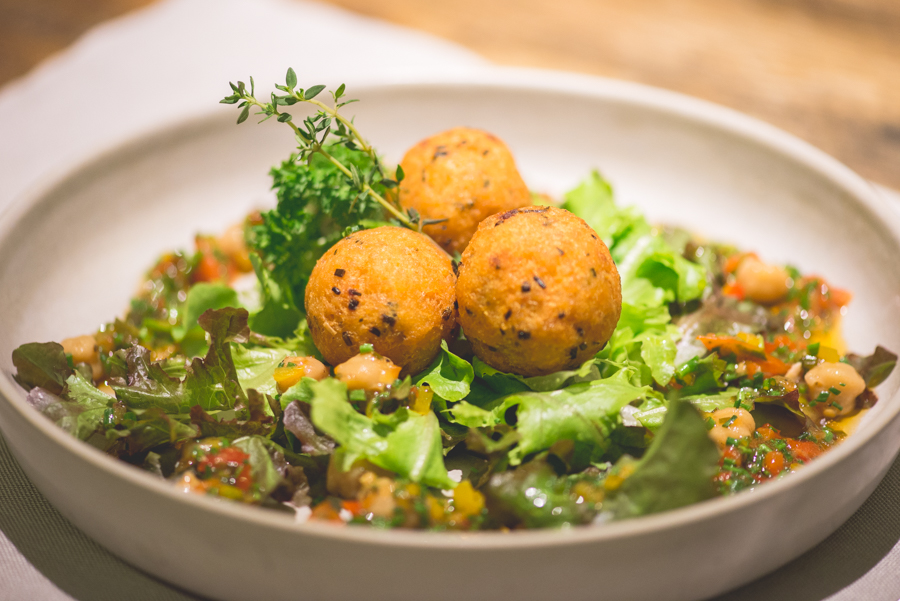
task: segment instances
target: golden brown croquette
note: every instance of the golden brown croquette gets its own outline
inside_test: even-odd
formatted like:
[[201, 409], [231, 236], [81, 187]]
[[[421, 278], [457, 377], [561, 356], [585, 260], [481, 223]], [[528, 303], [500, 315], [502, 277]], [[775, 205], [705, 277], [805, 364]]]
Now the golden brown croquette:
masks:
[[414, 208], [425, 219], [448, 219], [442, 223], [427, 226], [422, 230], [450, 253], [461, 252], [466, 246], [482, 220], [495, 213], [531, 205], [530, 192], [519, 174], [510, 151], [499, 138], [479, 130], [459, 127], [433, 136], [420, 142], [408, 151], [401, 162], [405, 177], [400, 186], [399, 200], [404, 209]]
[[339, 365], [358, 353], [361, 344], [370, 343], [377, 352], [404, 368], [404, 375], [417, 373], [428, 365], [440, 349], [441, 340], [449, 336], [456, 326], [455, 295], [455, 275], [450, 258], [426, 236], [404, 228], [385, 226], [351, 234], [338, 242], [321, 257], [312, 272], [305, 294], [305, 305], [309, 327], [314, 343], [330, 365]]
[[495, 369], [527, 376], [544, 375], [579, 365], [601, 350], [615, 329], [621, 310], [621, 286], [619, 274], [606, 246], [584, 220], [563, 209], [548, 207], [528, 207], [493, 215], [482, 222], [462, 256], [457, 286], [459, 321], [477, 356]]

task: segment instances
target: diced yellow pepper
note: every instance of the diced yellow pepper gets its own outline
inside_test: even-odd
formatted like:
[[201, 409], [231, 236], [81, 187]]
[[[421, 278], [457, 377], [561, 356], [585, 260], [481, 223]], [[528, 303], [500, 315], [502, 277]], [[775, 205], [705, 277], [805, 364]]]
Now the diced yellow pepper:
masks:
[[620, 468], [617, 472], [609, 475], [604, 482], [604, 489], [608, 491], [613, 491], [619, 488], [622, 484], [635, 470], [635, 463], [627, 463]]
[[274, 371], [274, 376], [279, 392], [284, 392], [296, 384], [306, 375], [307, 371], [305, 367], [296, 365], [278, 366]]
[[427, 415], [431, 410], [431, 405], [433, 397], [433, 391], [427, 385], [417, 386], [413, 402], [410, 408], [413, 411], [422, 415]]
[[428, 495], [425, 502], [427, 507], [432, 524], [437, 524], [441, 522], [445, 516], [445, 506], [432, 495]]
[[485, 503], [484, 495], [479, 491], [474, 488], [469, 480], [464, 480], [454, 489], [453, 494], [454, 503], [456, 511], [466, 516], [471, 516], [479, 514], [484, 509]]

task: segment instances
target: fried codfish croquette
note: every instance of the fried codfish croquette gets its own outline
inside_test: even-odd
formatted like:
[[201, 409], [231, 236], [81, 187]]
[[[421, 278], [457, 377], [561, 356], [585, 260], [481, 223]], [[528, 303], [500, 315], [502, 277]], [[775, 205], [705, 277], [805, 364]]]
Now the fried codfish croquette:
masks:
[[450, 253], [461, 252], [466, 246], [482, 220], [492, 214], [532, 204], [529, 190], [520, 176], [511, 153], [502, 141], [489, 133], [469, 128], [456, 128], [423, 140], [407, 152], [401, 163], [405, 176], [400, 186], [399, 200], [404, 209], [414, 208], [424, 219], [448, 219], [444, 222], [425, 226], [424, 231]]
[[450, 258], [426, 236], [404, 228], [387, 226], [353, 233], [338, 242], [321, 257], [312, 271], [305, 293], [305, 308], [313, 342], [328, 363], [337, 366], [357, 354], [361, 344], [370, 343], [377, 352], [403, 367], [403, 375], [417, 373], [426, 367], [439, 351], [442, 339], [448, 337], [456, 326], [455, 293], [456, 278]]
[[495, 369], [527, 376], [538, 376], [576, 367], [601, 350], [614, 331], [621, 312], [621, 286], [619, 274], [606, 246], [584, 220], [563, 209], [547, 207], [529, 207], [494, 215], [483, 221], [463, 254], [458, 270], [457, 296], [460, 323], [477, 356]]

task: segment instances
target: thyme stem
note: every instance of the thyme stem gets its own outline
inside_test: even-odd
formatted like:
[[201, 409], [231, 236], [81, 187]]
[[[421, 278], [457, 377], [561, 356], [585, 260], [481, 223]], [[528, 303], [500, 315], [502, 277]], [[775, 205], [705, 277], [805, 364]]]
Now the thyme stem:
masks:
[[[250, 107], [257, 107], [264, 121], [272, 117], [290, 126], [294, 132], [301, 158], [308, 160], [314, 154], [320, 154], [344, 174], [359, 192], [359, 198], [369, 196], [405, 227], [422, 232], [420, 220], [405, 214], [400, 206], [376, 191], [371, 185], [377, 176], [384, 187], [396, 187], [402, 179], [402, 169], [397, 171], [397, 181], [386, 177], [374, 148], [364, 139], [352, 121], [340, 114], [339, 108], [353, 101], [339, 102], [344, 92], [343, 84], [332, 94], [335, 103], [333, 107], [313, 98], [323, 90], [325, 86], [315, 86], [306, 90], [296, 88], [296, 74], [290, 68], [287, 73], [285, 86], [276, 85], [277, 89], [287, 94], [283, 96], [272, 95], [272, 103], [262, 102], [255, 97], [251, 77], [251, 89], [248, 93], [244, 83], [230, 84], [234, 93], [220, 101], [226, 104], [238, 104], [243, 110], [238, 119], [239, 124], [248, 118]], [[322, 147], [330, 135], [334, 135], [343, 140], [345, 145], [365, 153], [372, 159], [374, 166], [373, 173], [363, 174], [349, 168]], [[295, 125], [291, 114], [278, 111], [278, 105], [289, 106], [302, 101], [318, 108], [317, 113], [303, 121], [306, 131]], [[330, 121], [338, 122], [337, 132], [331, 129]]]

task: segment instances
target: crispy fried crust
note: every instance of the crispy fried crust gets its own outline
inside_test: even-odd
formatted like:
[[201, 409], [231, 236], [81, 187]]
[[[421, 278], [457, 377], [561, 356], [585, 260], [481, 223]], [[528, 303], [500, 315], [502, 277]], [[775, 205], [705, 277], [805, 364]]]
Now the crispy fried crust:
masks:
[[305, 295], [305, 307], [313, 341], [328, 363], [336, 366], [357, 354], [361, 344], [371, 343], [376, 351], [404, 368], [403, 375], [417, 373], [426, 367], [438, 352], [442, 338], [448, 337], [456, 325], [455, 296], [455, 276], [450, 258], [425, 236], [404, 228], [385, 226], [352, 234], [341, 240], [325, 253], [313, 269]]
[[518, 171], [510, 151], [500, 139], [483, 131], [467, 128], [455, 128], [421, 141], [407, 152], [401, 163], [406, 176], [400, 187], [400, 203], [405, 209], [413, 208], [427, 219], [449, 219], [443, 223], [426, 226], [423, 230], [449, 252], [462, 252], [483, 219], [495, 213], [530, 205], [531, 199], [529, 191]]
[[527, 376], [543, 375], [578, 366], [599, 351], [612, 335], [621, 313], [621, 286], [619, 274], [606, 246], [585, 221], [563, 209], [548, 207], [531, 207], [496, 214], [483, 221], [462, 256], [457, 286], [460, 323], [477, 356], [495, 369]]

